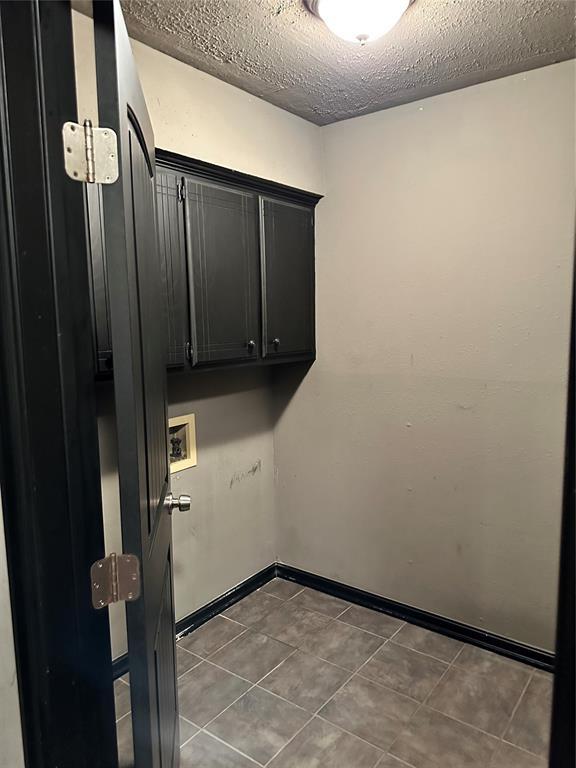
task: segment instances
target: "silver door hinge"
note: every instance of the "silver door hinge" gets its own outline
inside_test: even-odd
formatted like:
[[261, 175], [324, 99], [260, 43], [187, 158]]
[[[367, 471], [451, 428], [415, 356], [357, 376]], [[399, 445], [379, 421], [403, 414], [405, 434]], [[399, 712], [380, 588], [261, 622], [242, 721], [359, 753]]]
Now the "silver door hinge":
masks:
[[114, 553], [92, 564], [90, 572], [91, 582], [92, 604], [95, 609], [101, 609], [112, 603], [123, 601], [133, 601], [139, 599], [141, 589], [140, 564], [138, 556], [130, 554], [119, 554]]
[[87, 119], [83, 125], [72, 122], [64, 123], [62, 130], [65, 169], [68, 176], [76, 181], [103, 184], [112, 184], [117, 180], [119, 175], [117, 137], [114, 131], [109, 128], [99, 128], [93, 127], [92, 122]]

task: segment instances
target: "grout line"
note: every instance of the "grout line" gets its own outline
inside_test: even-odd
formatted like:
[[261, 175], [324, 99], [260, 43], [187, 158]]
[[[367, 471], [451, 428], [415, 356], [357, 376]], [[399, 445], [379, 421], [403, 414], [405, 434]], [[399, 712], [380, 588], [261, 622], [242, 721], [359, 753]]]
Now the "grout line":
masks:
[[130, 715], [131, 717], [132, 711], [133, 710], [129, 710], [129, 711], [120, 717], [115, 720], [117, 726], [119, 722], [124, 719]]
[[398, 641], [394, 641], [393, 644], [414, 652], [418, 654], [442, 663], [451, 666], [453, 665], [455, 660], [461, 651], [463, 649], [460, 649], [454, 658], [450, 661], [438, 657], [420, 650], [414, 648]]
[[[256, 760], [232, 745], [216, 735], [201, 728], [201, 732], [210, 737], [229, 748], [233, 751], [250, 761], [261, 768], [263, 768], [263, 764], [257, 761]], [[199, 734], [195, 734], [196, 737]]]
[[[324, 707], [328, 705], [335, 697], [348, 683], [357, 672], [356, 669], [347, 677], [339, 688], [315, 711], [309, 719], [293, 736], [279, 751], [270, 759], [266, 765], [267, 766], [295, 739], [320, 712]], [[367, 659], [365, 663], [371, 660], [373, 657], [389, 640], [380, 638], [382, 642], [375, 650], [373, 654]], [[330, 723], [333, 727], [340, 728], [332, 723]], [[377, 749], [381, 749], [372, 744], [370, 745]], [[355, 738], [361, 738], [354, 734]], [[401, 631], [399, 627], [397, 631]]]
[[422, 708], [426, 706], [431, 697], [449, 671], [454, 665], [454, 663], [462, 651], [463, 647], [455, 656], [453, 660], [448, 665], [436, 683], [431, 689], [418, 708], [417, 708], [398, 734], [391, 744], [388, 751], [394, 757], [395, 757], [391, 751], [406, 729], [415, 719]]
[[[244, 678], [239, 677], [241, 676], [236, 675], [234, 676], [238, 677], [244, 681], [250, 683], [250, 687], [247, 689], [239, 696], [213, 718], [203, 726], [203, 730], [206, 730], [208, 727], [210, 725], [225, 712], [238, 702], [241, 698], [247, 694], [257, 686], [259, 681], [264, 679], [267, 675], [276, 670], [286, 659], [283, 660], [264, 675], [255, 683], [253, 683]], [[235, 674], [228, 671], [228, 670], [222, 670], [230, 674]], [[216, 667], [218, 665], [212, 664]], [[210, 733], [209, 730], [205, 732]], [[206, 663], [212, 663], [211, 661]], [[297, 706], [296, 704], [292, 706]], [[260, 689], [263, 690], [265, 689]], [[209, 734], [212, 735], [214, 734]], [[228, 742], [223, 742], [226, 743]]]
[[179, 717], [186, 721], [189, 724], [193, 726], [199, 730], [202, 730], [202, 728], [188, 718], [187, 718], [179, 713]]

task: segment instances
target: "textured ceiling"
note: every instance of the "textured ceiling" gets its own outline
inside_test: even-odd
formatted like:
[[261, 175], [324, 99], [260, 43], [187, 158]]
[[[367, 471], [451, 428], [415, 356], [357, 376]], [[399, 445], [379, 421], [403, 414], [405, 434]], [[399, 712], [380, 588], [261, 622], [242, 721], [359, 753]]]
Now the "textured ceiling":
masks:
[[396, 27], [380, 41], [361, 47], [340, 40], [330, 33], [321, 20], [309, 13], [302, 0], [121, 0], [131, 36], [155, 48], [313, 122], [321, 125], [574, 57], [575, 53], [575, 2], [571, 0], [415, 0]]

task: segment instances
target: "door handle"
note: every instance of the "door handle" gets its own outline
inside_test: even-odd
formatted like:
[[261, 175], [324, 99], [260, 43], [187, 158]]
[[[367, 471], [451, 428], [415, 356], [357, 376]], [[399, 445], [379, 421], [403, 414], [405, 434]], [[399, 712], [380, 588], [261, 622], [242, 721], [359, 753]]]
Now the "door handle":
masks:
[[168, 512], [171, 514], [174, 509], [184, 512], [189, 511], [191, 506], [191, 499], [190, 495], [184, 494], [180, 495], [178, 498], [174, 497], [172, 493], [168, 493], [165, 498], [164, 505]]

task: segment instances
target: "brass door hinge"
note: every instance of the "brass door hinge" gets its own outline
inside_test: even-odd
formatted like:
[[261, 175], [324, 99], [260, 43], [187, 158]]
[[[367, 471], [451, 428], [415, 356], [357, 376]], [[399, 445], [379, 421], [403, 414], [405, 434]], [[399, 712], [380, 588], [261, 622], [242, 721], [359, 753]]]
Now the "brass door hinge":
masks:
[[92, 604], [95, 609], [101, 609], [112, 603], [123, 601], [134, 601], [138, 599], [141, 591], [140, 564], [137, 555], [112, 553], [108, 556], [92, 564], [90, 572], [92, 588]]
[[116, 133], [110, 128], [93, 127], [92, 122], [87, 119], [83, 125], [72, 122], [64, 123], [62, 130], [65, 169], [68, 176], [74, 180], [82, 182], [104, 184], [112, 184], [118, 179], [119, 173], [117, 141]]

